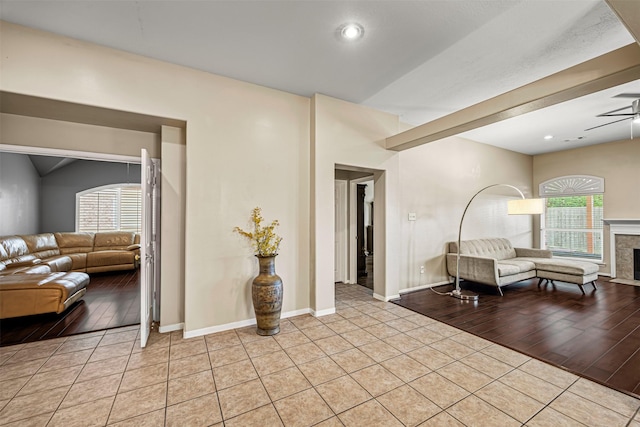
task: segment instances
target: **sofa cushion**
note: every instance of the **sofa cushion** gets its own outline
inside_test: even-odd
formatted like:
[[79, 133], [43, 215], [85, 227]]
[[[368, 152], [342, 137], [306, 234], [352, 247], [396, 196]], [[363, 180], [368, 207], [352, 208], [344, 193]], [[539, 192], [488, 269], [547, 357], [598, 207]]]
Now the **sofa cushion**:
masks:
[[60, 232], [54, 233], [61, 254], [70, 254], [91, 252], [93, 250], [94, 234], [90, 233]]
[[596, 273], [600, 270], [598, 264], [583, 261], [563, 260], [555, 258], [553, 259], [536, 261], [536, 266], [537, 270], [553, 272], [574, 275], [578, 275], [582, 276]]
[[119, 232], [101, 232], [95, 234], [94, 245], [94, 251], [109, 250], [127, 250], [128, 246], [134, 244], [135, 233], [118, 231]]
[[[516, 252], [508, 239], [502, 238], [491, 238], [489, 239], [481, 239], [461, 241], [460, 248], [460, 253], [466, 255], [494, 258], [498, 260], [502, 260], [516, 257]], [[450, 253], [457, 253], [457, 242], [450, 242], [449, 247]]]
[[509, 259], [507, 260], [502, 260], [497, 263], [498, 273], [500, 277], [522, 273], [530, 271], [535, 270], [535, 265], [532, 261], [513, 259]]
[[70, 256], [64, 255], [49, 257], [41, 260], [42, 262], [50, 267], [52, 272], [64, 272], [72, 270], [72, 260]]
[[0, 261], [10, 269], [11, 264], [28, 262], [36, 259], [36, 256], [29, 253], [28, 247], [25, 241], [19, 236], [5, 236], [0, 238]]
[[53, 233], [41, 233], [43, 234], [23, 235], [19, 236], [25, 241], [30, 253], [40, 259], [52, 257], [60, 255], [60, 252], [55, 238]]
[[135, 253], [121, 250], [100, 250], [102, 251], [91, 252], [87, 254], [86, 268], [104, 266], [133, 265]]
[[85, 271], [86, 267], [87, 253], [70, 253], [65, 256], [67, 256], [71, 259], [72, 263], [71, 268], [72, 271]]

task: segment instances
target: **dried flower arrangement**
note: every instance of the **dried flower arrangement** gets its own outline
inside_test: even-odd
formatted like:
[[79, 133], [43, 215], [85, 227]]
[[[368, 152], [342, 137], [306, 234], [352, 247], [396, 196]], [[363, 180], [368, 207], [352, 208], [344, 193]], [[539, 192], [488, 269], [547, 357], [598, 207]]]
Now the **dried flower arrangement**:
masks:
[[264, 226], [262, 224], [263, 220], [261, 208], [257, 207], [252, 210], [251, 221], [253, 224], [253, 232], [249, 232], [244, 230], [239, 227], [235, 227], [234, 231], [240, 234], [250, 240], [255, 252], [255, 255], [261, 257], [269, 257], [277, 255], [282, 238], [275, 233], [275, 229], [279, 224], [278, 220], [271, 221], [271, 224]]

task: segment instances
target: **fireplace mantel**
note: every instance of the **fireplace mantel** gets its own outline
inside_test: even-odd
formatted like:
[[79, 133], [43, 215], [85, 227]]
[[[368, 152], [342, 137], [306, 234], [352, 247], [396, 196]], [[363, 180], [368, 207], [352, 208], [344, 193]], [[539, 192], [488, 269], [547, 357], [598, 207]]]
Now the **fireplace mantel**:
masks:
[[616, 274], [615, 235], [640, 235], [640, 219], [603, 219], [603, 222], [609, 226], [610, 242], [610, 264], [611, 277], [615, 279]]
[[612, 225], [616, 226], [620, 225], [628, 225], [633, 226], [640, 227], [640, 218], [638, 219], [603, 219], [603, 222], [608, 225], [612, 226]]

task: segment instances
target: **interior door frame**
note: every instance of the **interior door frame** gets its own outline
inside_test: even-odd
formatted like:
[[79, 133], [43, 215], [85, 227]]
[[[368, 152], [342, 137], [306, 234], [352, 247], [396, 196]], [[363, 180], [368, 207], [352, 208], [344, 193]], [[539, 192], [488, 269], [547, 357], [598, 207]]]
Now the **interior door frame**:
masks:
[[374, 181], [374, 190], [375, 188], [375, 178], [373, 173], [369, 176], [350, 180], [349, 203], [350, 208], [349, 245], [349, 283], [356, 284], [358, 279], [357, 272], [358, 243], [356, 238], [357, 230], [357, 194], [357, 185], [366, 182]]
[[335, 244], [336, 248], [335, 255], [335, 274], [334, 281], [348, 283], [348, 273], [349, 233], [348, 204], [348, 180], [344, 180], [336, 179], [334, 184], [335, 192]]

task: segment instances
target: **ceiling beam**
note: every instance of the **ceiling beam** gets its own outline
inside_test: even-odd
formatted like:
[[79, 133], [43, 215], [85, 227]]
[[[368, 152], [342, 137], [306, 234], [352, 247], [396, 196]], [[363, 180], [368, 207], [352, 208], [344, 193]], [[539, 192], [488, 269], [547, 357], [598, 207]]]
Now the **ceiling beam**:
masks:
[[636, 80], [640, 79], [640, 45], [634, 43], [513, 90], [416, 127], [386, 139], [386, 149], [401, 151], [530, 112]]
[[622, 0], [606, 0], [606, 2], [618, 17], [638, 43], [640, 44], [640, 2], [636, 1]]

